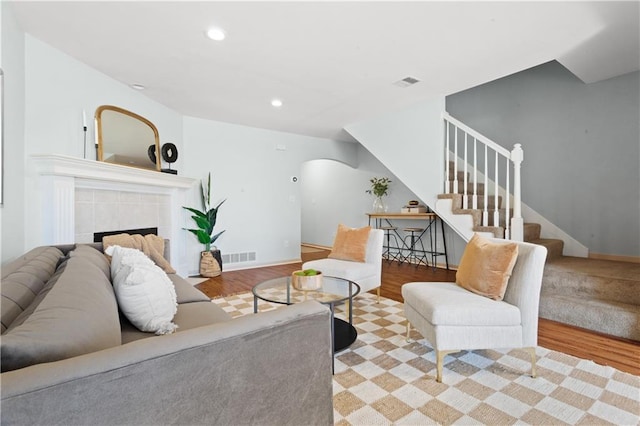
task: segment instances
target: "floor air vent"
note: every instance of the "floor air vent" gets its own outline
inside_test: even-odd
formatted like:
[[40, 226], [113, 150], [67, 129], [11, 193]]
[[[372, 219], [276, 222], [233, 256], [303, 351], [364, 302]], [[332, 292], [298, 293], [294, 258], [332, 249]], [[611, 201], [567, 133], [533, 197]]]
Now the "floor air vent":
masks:
[[224, 254], [222, 256], [222, 263], [225, 264], [238, 263], [256, 261], [256, 252], [244, 252], [240, 253]]

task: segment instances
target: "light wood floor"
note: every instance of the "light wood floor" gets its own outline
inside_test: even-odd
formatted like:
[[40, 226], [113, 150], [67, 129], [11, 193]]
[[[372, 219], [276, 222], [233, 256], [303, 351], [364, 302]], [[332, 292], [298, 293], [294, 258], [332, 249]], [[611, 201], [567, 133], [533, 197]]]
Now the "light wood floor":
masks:
[[[590, 359], [597, 363], [610, 366], [640, 376], [640, 342], [616, 338], [544, 319], [539, 320], [539, 345], [585, 359]], [[289, 264], [235, 271], [228, 271], [219, 276], [198, 284], [197, 287], [211, 298], [225, 296], [250, 291], [255, 284], [265, 280], [289, 274], [301, 268], [301, 263]], [[402, 302], [401, 285], [414, 281], [455, 281], [455, 272], [438, 268], [434, 270], [423, 266], [401, 265], [395, 262], [383, 262], [381, 296]], [[302, 260], [306, 261], [326, 257], [329, 251], [321, 251], [310, 253], [302, 253]]]

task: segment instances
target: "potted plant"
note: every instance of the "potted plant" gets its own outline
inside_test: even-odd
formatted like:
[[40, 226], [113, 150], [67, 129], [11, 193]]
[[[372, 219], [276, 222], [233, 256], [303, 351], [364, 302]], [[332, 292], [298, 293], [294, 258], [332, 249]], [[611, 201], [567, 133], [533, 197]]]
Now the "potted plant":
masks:
[[322, 287], [322, 272], [314, 269], [307, 269], [303, 270], [295, 271], [292, 274], [291, 283], [293, 287], [297, 290], [308, 291], [312, 291], [317, 290]]
[[210, 190], [211, 174], [209, 173], [206, 183], [202, 180], [201, 185], [201, 194], [203, 207], [203, 211], [193, 208], [183, 206], [183, 208], [194, 214], [191, 217], [199, 228], [195, 229], [182, 228], [195, 235], [199, 242], [205, 245], [205, 250], [201, 252], [200, 263], [200, 274], [204, 277], [214, 277], [220, 275], [222, 270], [222, 264], [220, 252], [215, 246], [211, 246], [225, 230], [219, 232], [215, 234], [213, 233], [217, 218], [218, 209], [226, 200], [221, 201], [218, 205], [212, 208], [210, 206]]
[[392, 183], [390, 179], [386, 177], [379, 178], [375, 177], [370, 179], [371, 189], [365, 191], [370, 194], [372, 194], [376, 197], [374, 201], [373, 208], [373, 213], [382, 213], [386, 212], [387, 208], [382, 198], [383, 196], [388, 195], [389, 184]]

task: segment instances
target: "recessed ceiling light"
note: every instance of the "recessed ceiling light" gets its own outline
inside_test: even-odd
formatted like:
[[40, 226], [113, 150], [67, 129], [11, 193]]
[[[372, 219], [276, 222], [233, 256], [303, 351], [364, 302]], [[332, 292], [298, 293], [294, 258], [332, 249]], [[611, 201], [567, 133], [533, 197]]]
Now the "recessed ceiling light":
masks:
[[215, 27], [210, 27], [206, 32], [206, 36], [211, 39], [215, 41], [221, 41], [225, 39], [226, 37], [226, 33], [221, 28]]
[[278, 99], [273, 99], [271, 102], [271, 104], [273, 107], [280, 108], [283, 104], [282, 100]]
[[144, 90], [145, 88], [145, 86], [144, 85], [135, 83], [136, 84], [132, 84], [129, 86], [137, 90]]

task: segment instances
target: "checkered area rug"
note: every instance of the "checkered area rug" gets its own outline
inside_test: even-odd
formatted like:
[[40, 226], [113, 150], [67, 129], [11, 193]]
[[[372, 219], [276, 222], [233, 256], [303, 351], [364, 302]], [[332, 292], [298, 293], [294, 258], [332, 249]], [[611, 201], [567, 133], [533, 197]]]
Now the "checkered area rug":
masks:
[[[496, 425], [519, 424], [542, 425], [640, 425], [640, 377], [538, 346], [537, 379], [529, 376], [530, 362], [528, 353], [520, 350], [487, 350], [465, 351], [446, 356], [442, 384], [435, 381], [436, 365], [435, 352], [419, 333], [412, 331], [410, 342], [405, 341], [406, 325], [402, 304], [383, 297], [378, 305], [376, 296], [366, 293], [354, 299], [353, 321], [358, 331], [358, 338], [351, 347], [335, 355], [334, 396], [334, 418], [336, 425], [412, 425], [485, 424]], [[253, 313], [253, 297], [251, 292], [212, 300], [234, 317]], [[266, 311], [284, 306], [260, 301], [259, 310]], [[337, 306], [336, 315], [344, 318], [342, 307]]]

